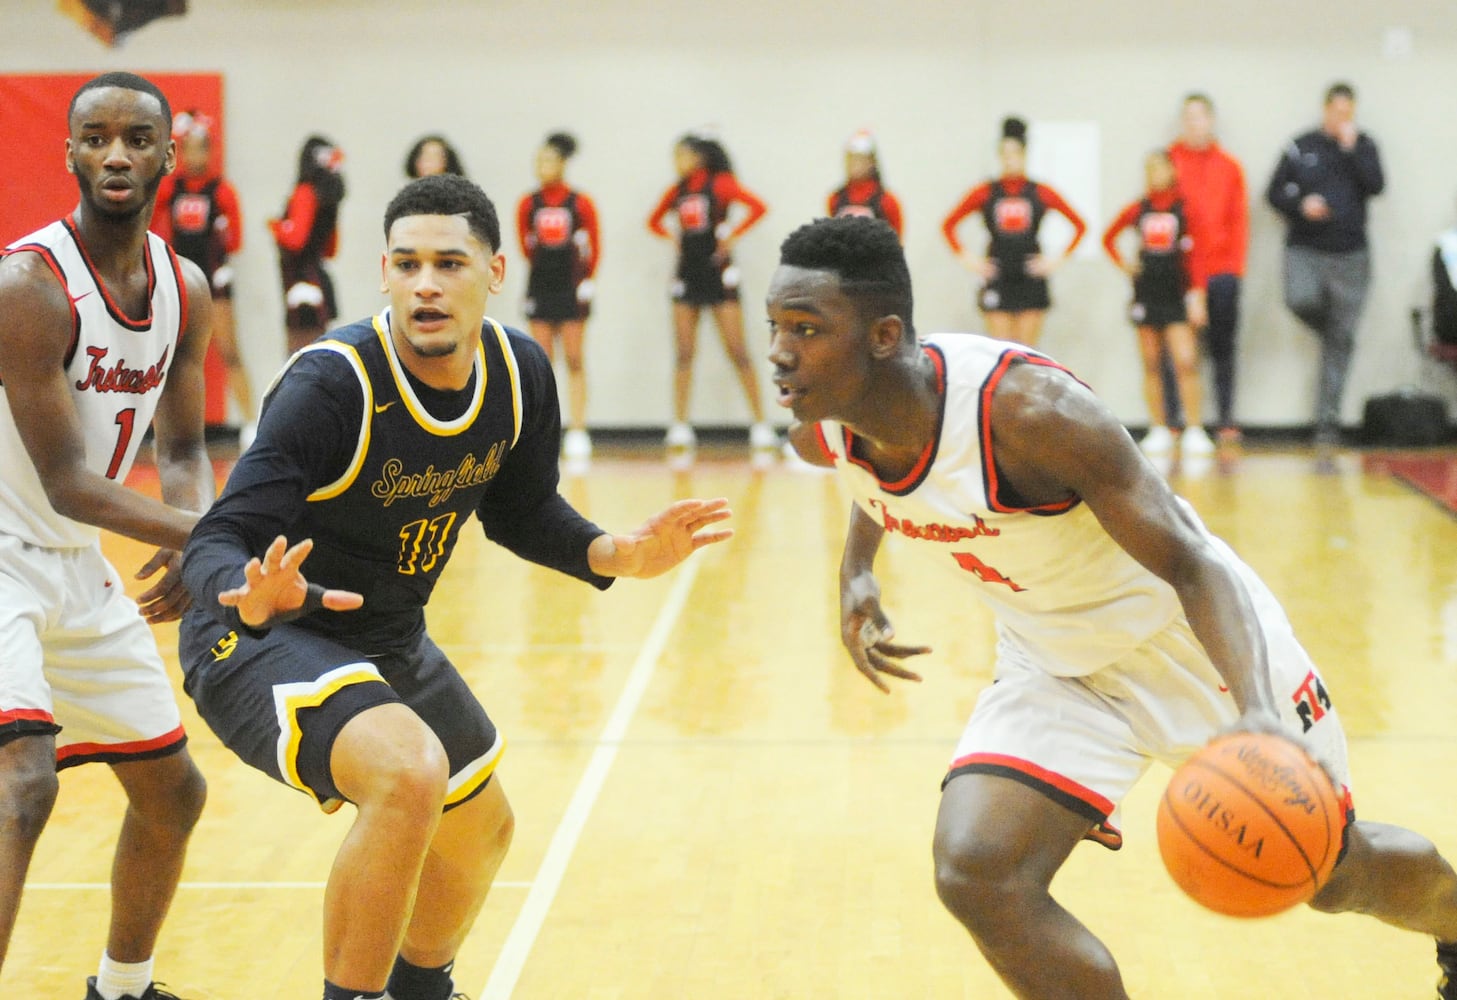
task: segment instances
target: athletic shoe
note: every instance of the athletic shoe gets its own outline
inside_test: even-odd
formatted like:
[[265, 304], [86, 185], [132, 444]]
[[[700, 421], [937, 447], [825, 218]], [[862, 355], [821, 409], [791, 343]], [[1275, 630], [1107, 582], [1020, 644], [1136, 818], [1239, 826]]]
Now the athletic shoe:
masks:
[[1180, 437], [1180, 446], [1182, 454], [1197, 456], [1207, 456], [1213, 453], [1216, 447], [1203, 427], [1195, 425], [1186, 429]]
[[696, 447], [696, 435], [691, 425], [683, 422], [676, 422], [670, 425], [665, 436], [665, 446], [669, 449], [687, 450]]
[[570, 460], [577, 460], [590, 458], [592, 451], [592, 444], [589, 433], [584, 429], [569, 429], [564, 436], [563, 447], [563, 456]]
[[1438, 942], [1437, 947], [1437, 958], [1439, 966], [1442, 971], [1442, 976], [1437, 985], [1436, 995], [1438, 1000], [1457, 1000], [1457, 943], [1445, 944]]
[[1174, 441], [1172, 433], [1165, 425], [1154, 425], [1148, 431], [1140, 443], [1140, 447], [1146, 455], [1164, 455], [1172, 451]]
[[751, 448], [756, 450], [767, 449], [777, 449], [781, 443], [778, 434], [770, 424], [761, 421], [753, 424], [749, 429], [749, 441]]
[[[133, 997], [129, 994], [125, 994], [121, 1000], [182, 1000], [179, 997], [155, 983], [150, 984], [140, 997]], [[103, 1000], [96, 987], [97, 978], [93, 976], [87, 979], [87, 992], [85, 1000]]]

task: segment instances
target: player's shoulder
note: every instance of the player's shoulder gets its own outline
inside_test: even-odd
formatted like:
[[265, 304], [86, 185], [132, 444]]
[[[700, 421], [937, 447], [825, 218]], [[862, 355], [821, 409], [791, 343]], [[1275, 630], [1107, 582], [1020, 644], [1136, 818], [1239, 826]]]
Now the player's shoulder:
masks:
[[43, 230], [16, 242], [0, 252], [0, 296], [6, 303], [5, 310], [10, 313], [20, 309], [67, 312], [70, 308], [65, 276], [52, 246], [36, 237], [48, 230]]
[[498, 326], [505, 338], [505, 345], [511, 352], [518, 364], [544, 365], [550, 369], [550, 363], [543, 348], [533, 337], [517, 328], [488, 317], [483, 323], [482, 337], [494, 336], [494, 331]]

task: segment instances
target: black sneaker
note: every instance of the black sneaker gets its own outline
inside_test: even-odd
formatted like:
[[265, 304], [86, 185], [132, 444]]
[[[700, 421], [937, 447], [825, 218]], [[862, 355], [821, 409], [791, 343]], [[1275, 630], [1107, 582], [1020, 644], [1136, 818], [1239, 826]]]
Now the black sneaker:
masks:
[[[121, 1000], [182, 1000], [177, 996], [156, 983], [151, 983], [140, 997], [133, 997], [129, 994], [125, 995]], [[96, 987], [96, 977], [88, 977], [87, 984], [87, 991], [85, 1000], [103, 1000]]]
[[1437, 948], [1437, 959], [1442, 975], [1437, 985], [1436, 995], [1438, 1000], [1457, 1000], [1457, 944], [1444, 944], [1438, 941]]

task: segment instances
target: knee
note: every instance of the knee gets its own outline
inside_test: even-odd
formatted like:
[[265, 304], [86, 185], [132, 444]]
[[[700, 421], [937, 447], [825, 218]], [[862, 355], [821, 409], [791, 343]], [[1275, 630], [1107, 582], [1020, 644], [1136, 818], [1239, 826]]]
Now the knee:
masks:
[[186, 834], [196, 826], [206, 802], [207, 786], [203, 776], [187, 753], [183, 752], [157, 760], [121, 765], [133, 769], [138, 780], [123, 780], [128, 791], [129, 811], [149, 825], [174, 829]]
[[0, 821], [8, 836], [27, 842], [34, 842], [40, 835], [52, 811], [58, 795], [59, 784], [52, 757], [44, 765], [27, 765], [10, 770], [0, 781]]
[[419, 817], [423, 823], [434, 824], [443, 809], [449, 776], [448, 758], [438, 739], [422, 722], [406, 732], [397, 733], [378, 747], [369, 764], [369, 777], [356, 801], [360, 808], [381, 808]]
[[691, 347], [680, 347], [677, 352], [676, 357], [676, 366], [679, 371], [682, 371], [691, 369], [695, 358], [695, 350]]
[[579, 376], [583, 374], [584, 368], [583, 357], [579, 354], [575, 355], [571, 353], [567, 353], [565, 359], [568, 372], [574, 376]]
[[937, 894], [946, 907], [980, 942], [994, 935], [995, 929], [1011, 915], [1028, 912], [1028, 898], [1043, 891], [1018, 868], [1015, 860], [989, 843], [975, 841], [968, 838], [954, 843], [937, 843], [933, 852]]

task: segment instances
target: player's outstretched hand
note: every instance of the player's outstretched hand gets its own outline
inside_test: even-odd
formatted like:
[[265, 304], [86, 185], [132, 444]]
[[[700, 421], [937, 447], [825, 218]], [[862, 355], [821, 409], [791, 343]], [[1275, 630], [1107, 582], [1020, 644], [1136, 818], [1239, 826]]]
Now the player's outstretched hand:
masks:
[[338, 611], [355, 609], [363, 605], [363, 596], [354, 592], [310, 587], [299, 568], [312, 549], [312, 539], [306, 539], [289, 548], [284, 536], [279, 536], [270, 545], [261, 560], [255, 556], [244, 568], [245, 582], [241, 587], [219, 593], [219, 604], [237, 608], [241, 620], [252, 628], [293, 619], [321, 608]]
[[181, 554], [172, 549], [160, 549], [134, 574], [137, 580], [146, 580], [154, 576], [159, 570], [164, 571], [161, 579], [137, 597], [137, 601], [144, 619], [151, 625], [176, 620], [190, 607], [191, 597], [181, 582]]
[[651, 517], [635, 530], [624, 534], [605, 534], [594, 540], [588, 550], [589, 564], [593, 572], [603, 576], [647, 578], [659, 575], [679, 564], [695, 551], [705, 546], [727, 540], [733, 533], [732, 529], [703, 530], [732, 516], [725, 497], [710, 500], [688, 499], [678, 501]]
[[890, 688], [881, 675], [919, 682], [922, 677], [895, 661], [931, 652], [931, 647], [901, 645], [890, 642], [894, 635], [894, 629], [881, 607], [879, 586], [873, 574], [861, 573], [842, 585], [842, 640], [857, 669], [883, 692], [889, 693]]

